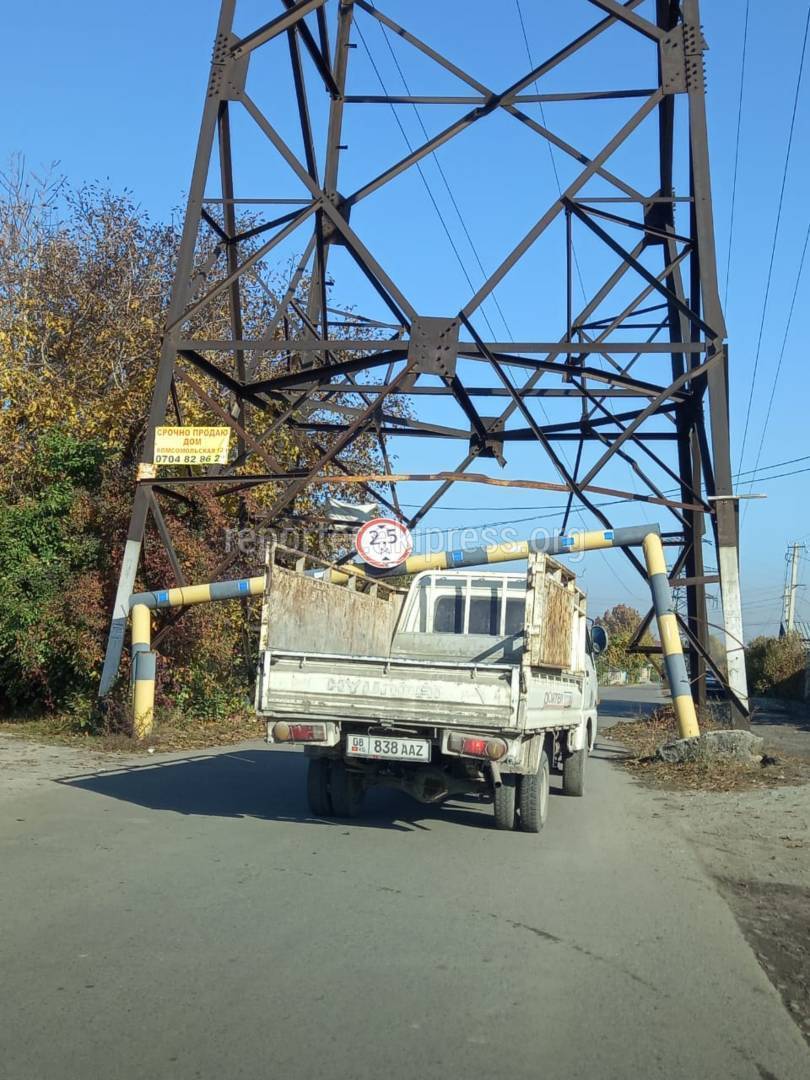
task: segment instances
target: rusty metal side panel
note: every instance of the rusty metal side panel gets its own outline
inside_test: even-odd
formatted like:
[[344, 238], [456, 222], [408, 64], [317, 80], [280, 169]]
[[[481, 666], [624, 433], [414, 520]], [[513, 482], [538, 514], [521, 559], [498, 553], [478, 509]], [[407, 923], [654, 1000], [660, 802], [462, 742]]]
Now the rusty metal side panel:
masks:
[[387, 657], [389, 653], [400, 606], [398, 597], [384, 600], [274, 565], [269, 573], [262, 614], [262, 648], [272, 650], [332, 653]]
[[530, 554], [527, 575], [527, 588], [525, 605], [523, 666], [531, 668], [539, 666], [540, 662], [542, 642], [543, 608], [544, 592], [542, 585], [545, 568], [545, 556], [541, 553]]
[[581, 670], [578, 643], [573, 636], [575, 615], [584, 604], [583, 594], [576, 584], [574, 573], [562, 564], [540, 553], [530, 555], [527, 582], [526, 611], [524, 626], [525, 642], [523, 665], [528, 668], [547, 668], [565, 671]]
[[574, 611], [574, 594], [568, 583], [561, 582], [547, 575], [543, 581], [544, 599], [544, 615], [541, 638], [540, 663], [552, 667], [569, 668], [571, 663], [572, 635], [572, 627]]

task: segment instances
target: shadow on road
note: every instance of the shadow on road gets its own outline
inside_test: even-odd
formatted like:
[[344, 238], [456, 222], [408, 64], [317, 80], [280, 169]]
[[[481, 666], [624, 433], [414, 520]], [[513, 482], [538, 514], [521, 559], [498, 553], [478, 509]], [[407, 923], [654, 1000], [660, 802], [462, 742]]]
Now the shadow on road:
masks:
[[[253, 749], [130, 767], [117, 771], [60, 779], [58, 783], [152, 809], [191, 815], [240, 818], [247, 817], [345, 827], [348, 819], [316, 818], [310, 814], [306, 800], [307, 759], [303, 754]], [[439, 819], [478, 828], [494, 828], [491, 803], [474, 797], [453, 799], [441, 806], [424, 806], [391, 789], [374, 789], [368, 793], [359, 817], [351, 820], [352, 826], [403, 831], [430, 830], [433, 822]]]
[[810, 711], [784, 709], [777, 711], [770, 709], [767, 705], [763, 707], [755, 706], [752, 715], [752, 728], [763, 727], [782, 727], [797, 731], [810, 732]]
[[810, 708], [807, 704], [797, 703], [775, 702], [760, 698], [755, 700], [751, 721], [751, 730], [764, 738], [767, 752], [774, 752], [810, 760]]
[[625, 699], [619, 698], [602, 699], [598, 709], [600, 721], [614, 719], [639, 719], [650, 714], [662, 704], [661, 700], [651, 701], [629, 698]]
[[[619, 758], [624, 759], [632, 756], [630, 752], [619, 743], [611, 745], [602, 740], [598, 739], [595, 745], [594, 752], [594, 756], [604, 758], [608, 760]], [[616, 739], [620, 739], [620, 733], [616, 732]], [[605, 737], [611, 739], [610, 734]]]

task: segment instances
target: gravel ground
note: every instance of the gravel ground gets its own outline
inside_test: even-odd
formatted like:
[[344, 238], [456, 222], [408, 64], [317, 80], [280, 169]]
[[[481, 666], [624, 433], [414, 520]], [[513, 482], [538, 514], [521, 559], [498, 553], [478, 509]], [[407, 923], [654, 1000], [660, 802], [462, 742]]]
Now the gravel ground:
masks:
[[0, 803], [11, 801], [37, 788], [45, 787], [50, 782], [67, 774], [109, 767], [113, 762], [122, 764], [143, 759], [132, 755], [112, 755], [53, 744], [31, 742], [18, 736], [0, 733], [0, 772], [2, 779], [0, 786]]
[[[810, 1042], [810, 785], [798, 784], [725, 792], [660, 790], [653, 797], [659, 816], [671, 816], [681, 836], [695, 848], [704, 866], [713, 877], [757, 957], [806, 1039]], [[764, 738], [766, 753], [810, 761], [810, 714], [806, 708], [757, 698], [752, 729]], [[658, 691], [642, 688], [611, 688], [601, 709], [611, 739], [621, 740], [621, 723], [648, 713], [661, 700]]]
[[810, 1043], [810, 787], [797, 786], [733, 793], [667, 794], [665, 807], [676, 814], [680, 831], [693, 843], [709, 873], [715, 878], [756, 955]]

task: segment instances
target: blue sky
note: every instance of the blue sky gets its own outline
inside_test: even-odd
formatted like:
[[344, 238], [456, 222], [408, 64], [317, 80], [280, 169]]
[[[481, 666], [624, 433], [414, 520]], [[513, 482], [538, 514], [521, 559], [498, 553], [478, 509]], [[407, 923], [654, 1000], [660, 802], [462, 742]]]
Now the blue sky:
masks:
[[[8, 49], [0, 75], [7, 107], [0, 135], [0, 162], [20, 151], [34, 171], [53, 166], [73, 182], [102, 180], [115, 190], [126, 188], [154, 219], [166, 218], [181, 204], [191, 169], [218, 6], [215, 0], [115, 5], [87, 0], [79, 7], [48, 0], [3, 11], [7, 36], [30, 47]], [[719, 266], [729, 331], [733, 465], [738, 469], [806, 14], [807, 0], [783, 0], [777, 6], [752, 2], [730, 275], [726, 276], [743, 28], [744, 0], [704, 0], [709, 119]], [[503, 114], [487, 130], [474, 128], [437, 155], [488, 272], [538, 216], [536, 197], [550, 203], [556, 184], [546, 144]], [[378, 200], [371, 199], [352, 222], [423, 314], [453, 314], [470, 292], [418, 174], [411, 171]], [[443, 0], [442, 4], [388, 0], [381, 8], [450, 55], [483, 82], [497, 88], [529, 67], [513, 0], [494, 6], [481, 0]], [[747, 636], [776, 629], [781, 605], [785, 544], [798, 537], [810, 540], [810, 472], [752, 484], [769, 498], [750, 503], [743, 519], [742, 562]], [[807, 227], [809, 71], [804, 72], [742, 469], [754, 467]], [[546, 340], [560, 336], [562, 295], [558, 230], [553, 229], [497, 297], [513, 336]], [[810, 287], [809, 274], [802, 277], [759, 465], [810, 455], [801, 325]], [[554, 526], [559, 496], [458, 485], [426, 524], [448, 529], [516, 519], [515, 530], [524, 536], [536, 525]], [[355, 106], [347, 112], [342, 188], [348, 191], [406, 152], [405, 141], [386, 106]], [[602, 65], [596, 52], [549, 76], [544, 91], [629, 85], [624, 69], [637, 71], [640, 87], [653, 55], [620, 30], [612, 63]], [[596, 18], [586, 0], [572, 0], [564, 17], [542, 0], [521, 0], [532, 57], [541, 59]], [[547, 125], [590, 153], [640, 104], [633, 100], [577, 112], [561, 105], [546, 105]], [[300, 195], [289, 173], [236, 122], [233, 129], [245, 195]], [[389, 91], [405, 92], [377, 23], [364, 15], [352, 60], [354, 91], [381, 92], [369, 53]], [[643, 605], [645, 588], [617, 553], [582, 565], [593, 612], [625, 599]], [[274, 72], [287, 58], [274, 45], [251, 68], [249, 90], [279, 129], [296, 141], [289, 91], [272, 94]], [[459, 85], [397, 41], [393, 49], [413, 93], [463, 93]], [[434, 161], [428, 160], [424, 172], [476, 287], [482, 276]], [[464, 452], [422, 441], [397, 448], [402, 470], [450, 467]], [[335, 259], [336, 300], [379, 315], [354, 270]], [[649, 145], [629, 142], [615, 158], [615, 170], [654, 187]], [[586, 236], [575, 236], [585, 288], [593, 287], [611, 264]], [[516, 447], [506, 475], [555, 480], [551, 465]], [[279, 10], [277, 1], [241, 0], [238, 30], [247, 31]], [[431, 135], [460, 114], [459, 107], [436, 107], [419, 113]], [[658, 519], [654, 507], [616, 507], [616, 524]], [[416, 144], [422, 137], [418, 119], [409, 107], [399, 113], [408, 138]], [[626, 468], [609, 467], [602, 482], [633, 490]], [[496, 338], [507, 333], [491, 302], [483, 308]], [[568, 158], [558, 152], [554, 161], [563, 184], [575, 174]], [[417, 503], [424, 492], [413, 484], [402, 499]], [[810, 604], [800, 591], [799, 614], [810, 619]], [[809, 466], [805, 461], [771, 470], [776, 473]], [[279, 258], [294, 256], [295, 237]], [[551, 420], [564, 417], [551, 403]]]

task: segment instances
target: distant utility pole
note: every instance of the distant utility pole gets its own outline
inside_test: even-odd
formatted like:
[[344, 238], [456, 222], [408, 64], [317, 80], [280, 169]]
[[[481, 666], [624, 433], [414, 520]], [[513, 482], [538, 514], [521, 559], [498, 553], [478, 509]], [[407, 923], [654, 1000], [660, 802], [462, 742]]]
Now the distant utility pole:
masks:
[[782, 635], [794, 632], [795, 622], [795, 601], [798, 582], [799, 552], [805, 550], [805, 545], [795, 542], [787, 548], [786, 560], [788, 564], [783, 602]]

